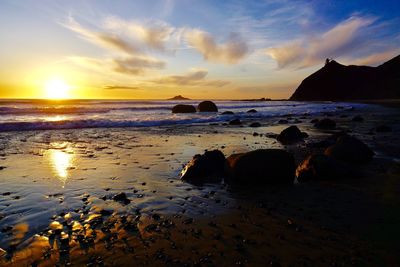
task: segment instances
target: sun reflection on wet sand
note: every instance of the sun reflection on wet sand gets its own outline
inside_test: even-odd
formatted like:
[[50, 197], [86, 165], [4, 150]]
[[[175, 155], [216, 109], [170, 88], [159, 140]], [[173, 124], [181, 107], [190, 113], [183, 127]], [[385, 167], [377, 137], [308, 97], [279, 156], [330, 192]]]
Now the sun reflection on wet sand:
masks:
[[68, 151], [61, 150], [55, 149], [52, 149], [48, 150], [48, 158], [52, 167], [54, 175], [63, 183], [63, 188], [69, 176], [69, 171], [72, 167], [74, 155]]

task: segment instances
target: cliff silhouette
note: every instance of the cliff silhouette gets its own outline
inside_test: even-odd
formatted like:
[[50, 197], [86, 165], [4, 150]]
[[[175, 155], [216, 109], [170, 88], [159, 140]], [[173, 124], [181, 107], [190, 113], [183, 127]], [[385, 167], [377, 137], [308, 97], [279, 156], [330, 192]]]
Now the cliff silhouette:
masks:
[[343, 65], [333, 60], [327, 60], [325, 66], [320, 69], [303, 80], [299, 86], [290, 98], [290, 100], [310, 101], [325, 100], [331, 101], [369, 99], [389, 99], [400, 98], [400, 55], [399, 55], [377, 67], [349, 65], [350, 66]]

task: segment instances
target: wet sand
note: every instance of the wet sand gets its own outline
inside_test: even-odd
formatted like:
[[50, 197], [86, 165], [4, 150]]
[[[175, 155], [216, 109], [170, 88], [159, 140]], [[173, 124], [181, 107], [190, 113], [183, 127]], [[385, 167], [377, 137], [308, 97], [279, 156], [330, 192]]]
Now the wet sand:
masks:
[[[243, 121], [243, 126], [209, 125], [143, 128], [63, 130], [0, 133], [0, 266], [51, 266], [58, 265], [116, 266], [125, 265], [154, 266], [267, 266], [395, 266], [400, 264], [398, 240], [400, 236], [400, 196], [400, 135], [399, 110], [371, 105], [371, 110], [362, 114], [355, 110], [351, 111], [338, 108], [336, 112], [319, 116], [328, 116], [337, 122], [338, 130], [322, 131], [315, 129], [310, 121], [316, 117], [306, 116], [256, 119], [263, 127], [252, 128], [247, 126], [254, 120]], [[342, 129], [366, 142], [377, 154], [370, 164], [360, 166], [364, 177], [345, 181], [298, 183], [288, 187], [261, 187], [236, 188], [221, 184], [208, 184], [196, 186], [180, 181], [179, 176], [182, 166], [190, 160], [194, 154], [203, 153], [205, 149], [220, 149], [226, 156], [259, 148], [283, 148], [293, 153], [298, 164], [310, 152], [318, 150], [313, 144]], [[272, 133], [277, 134], [289, 125], [295, 125], [310, 135], [302, 142], [288, 146], [284, 146], [268, 135]], [[383, 124], [391, 126], [393, 131], [378, 133], [370, 129]], [[123, 191], [131, 202], [115, 201], [112, 197]], [[363, 122], [351, 121], [356, 114], [364, 118]], [[279, 124], [278, 119], [287, 119], [289, 124]]]

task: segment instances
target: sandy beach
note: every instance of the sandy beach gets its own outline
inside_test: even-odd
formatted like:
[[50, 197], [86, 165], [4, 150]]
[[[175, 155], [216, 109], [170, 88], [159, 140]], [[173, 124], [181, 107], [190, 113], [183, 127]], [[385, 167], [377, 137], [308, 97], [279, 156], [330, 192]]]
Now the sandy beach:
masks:
[[[369, 112], [337, 108], [331, 112], [317, 116], [289, 114], [281, 117], [243, 119], [241, 125], [233, 126], [224, 122], [139, 128], [108, 128], [2, 132], [0, 152], [0, 266], [50, 266], [59, 265], [114, 266], [134, 264], [140, 266], [381, 266], [396, 266], [400, 261], [397, 243], [399, 238], [400, 170], [399, 109], [371, 105]], [[361, 178], [341, 177], [334, 181], [297, 183], [289, 186], [234, 186], [223, 183], [194, 185], [179, 180], [182, 167], [196, 154], [202, 154], [206, 150], [220, 149], [225, 155], [262, 148], [282, 148], [293, 154], [297, 165], [312, 152], [321, 151], [318, 142], [339, 131], [345, 131], [366, 143], [376, 154], [370, 163], [356, 166], [362, 173]], [[272, 137], [291, 125], [296, 125], [310, 136], [303, 141], [285, 146]], [[317, 130], [310, 121], [316, 118], [329, 117], [337, 122], [336, 130]], [[372, 129], [380, 125], [391, 125], [391, 132], [376, 132]], [[256, 120], [262, 127], [253, 128], [248, 125]], [[360, 123], [351, 119], [360, 114], [364, 120]], [[127, 198], [114, 198], [122, 191]], [[281, 119], [289, 122], [282, 125]]]

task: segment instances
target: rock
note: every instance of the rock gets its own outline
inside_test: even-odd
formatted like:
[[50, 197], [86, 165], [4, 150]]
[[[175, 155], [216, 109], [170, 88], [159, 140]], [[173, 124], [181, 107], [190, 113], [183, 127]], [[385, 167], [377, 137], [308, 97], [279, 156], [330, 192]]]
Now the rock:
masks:
[[336, 126], [336, 122], [328, 118], [325, 118], [318, 121], [314, 124], [314, 127], [320, 129], [334, 129]]
[[392, 130], [392, 128], [386, 125], [381, 125], [375, 128], [376, 133], [377, 132], [391, 132]]
[[234, 112], [230, 111], [226, 111], [222, 112], [222, 115], [234, 115]]
[[253, 109], [251, 109], [246, 112], [248, 113], [257, 113], [257, 110]]
[[238, 119], [234, 119], [230, 121], [229, 120], [229, 125], [241, 125], [242, 124], [240, 120]]
[[178, 104], [179, 105], [175, 105], [172, 109], [172, 113], [194, 113], [196, 112], [196, 108], [192, 105]]
[[338, 180], [350, 178], [356, 176], [354, 170], [348, 166], [346, 164], [326, 155], [322, 154], [316, 154], [308, 156], [302, 163], [300, 163], [296, 170], [296, 175], [299, 182], [313, 181], [332, 180]]
[[283, 150], [277, 149], [259, 149], [250, 152], [230, 155], [227, 159], [228, 164], [227, 173], [229, 176], [228, 182], [234, 183], [245, 184], [256, 186], [262, 184], [289, 184], [293, 183], [295, 175], [295, 165], [293, 156], [289, 153]]
[[124, 192], [121, 192], [113, 196], [113, 200], [119, 202], [121, 202], [125, 204], [129, 204], [130, 202], [130, 200], [129, 200]]
[[354, 163], [365, 163], [371, 160], [374, 154], [374, 153], [368, 146], [358, 139], [354, 137], [347, 135], [341, 135], [337, 140], [335, 144], [327, 148], [324, 153], [325, 155], [334, 157], [334, 158], [345, 162]]
[[282, 131], [277, 137], [277, 140], [283, 144], [289, 144], [294, 143], [300, 141], [304, 138], [308, 136], [305, 132], [301, 132], [297, 126], [290, 126]]
[[261, 124], [258, 122], [254, 122], [250, 124], [249, 127], [261, 127]]
[[309, 122], [315, 124], [316, 123], [320, 120], [316, 118], [314, 119], [313, 119]]
[[202, 102], [198, 104], [197, 109], [200, 112], [218, 112], [218, 109], [216, 105], [211, 101], [202, 101]]
[[277, 122], [280, 124], [287, 124], [288, 122], [289, 121], [285, 119], [281, 119]]
[[353, 99], [400, 99], [400, 78], [400, 55], [397, 56], [377, 67], [361, 66], [350, 65], [348, 66], [343, 65], [333, 60], [327, 60], [324, 67], [304, 79], [289, 100], [296, 101], [317, 101], [322, 100], [335, 101], [333, 100], [343, 101]]
[[364, 120], [364, 118], [359, 115], [355, 116], [352, 118], [353, 123], [354, 122], [363, 122]]
[[224, 173], [225, 163], [226, 162], [224, 154], [218, 150], [214, 150], [212, 151], [207, 151], [202, 155], [195, 155], [191, 161], [185, 166], [181, 173], [181, 179], [188, 182], [196, 184], [200, 184], [208, 182], [217, 182], [221, 181]]

